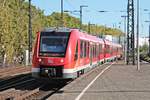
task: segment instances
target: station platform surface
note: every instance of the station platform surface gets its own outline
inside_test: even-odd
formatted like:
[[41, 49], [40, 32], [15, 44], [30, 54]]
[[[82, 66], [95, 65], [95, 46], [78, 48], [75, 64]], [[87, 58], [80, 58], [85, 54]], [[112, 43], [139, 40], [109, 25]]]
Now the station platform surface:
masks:
[[[77, 79], [70, 83], [59, 91], [50, 97], [48, 100], [150, 100], [150, 64], [146, 63], [142, 63], [141, 68], [138, 72], [137, 70], [137, 66], [123, 64], [123, 62], [117, 62], [110, 65], [108, 64], [104, 66], [104, 65], [99, 67], [89, 75], [85, 77]], [[104, 70], [104, 69], [108, 67], [110, 67], [108, 69]]]

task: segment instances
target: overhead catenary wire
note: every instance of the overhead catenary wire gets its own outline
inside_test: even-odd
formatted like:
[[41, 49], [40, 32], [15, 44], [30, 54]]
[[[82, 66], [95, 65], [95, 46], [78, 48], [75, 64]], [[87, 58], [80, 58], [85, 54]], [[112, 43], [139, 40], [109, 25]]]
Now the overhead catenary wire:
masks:
[[69, 0], [64, 0], [66, 4], [67, 4], [74, 9], [77, 9], [77, 7], [75, 7], [72, 3], [71, 4]]

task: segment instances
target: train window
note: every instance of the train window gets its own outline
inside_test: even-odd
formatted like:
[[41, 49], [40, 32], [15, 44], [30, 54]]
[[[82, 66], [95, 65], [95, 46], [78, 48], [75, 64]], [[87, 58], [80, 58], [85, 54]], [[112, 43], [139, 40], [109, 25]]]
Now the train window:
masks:
[[117, 54], [119, 50], [118, 49], [117, 47]]
[[93, 59], [95, 56], [95, 52], [94, 54], [95, 50], [95, 46], [93, 44]]
[[94, 56], [95, 49], [95, 45], [93, 45], [93, 55], [92, 53], [94, 59], [95, 55]]
[[85, 44], [84, 41], [81, 40], [80, 43], [80, 56], [82, 59], [85, 55], [85, 47], [84, 49]]
[[94, 59], [94, 50], [95, 46], [93, 44], [93, 49], [92, 56]]
[[85, 54], [85, 50], [84, 45], [85, 47], [85, 42], [83, 40], [83, 44], [82, 47], [83, 53], [82, 58], [84, 58]]
[[99, 43], [97, 46], [97, 55], [98, 57], [100, 53], [99, 50]]
[[94, 59], [96, 56], [96, 45], [94, 45]]
[[115, 48], [116, 47], [112, 46], [112, 55], [115, 51]]
[[73, 60], [77, 60], [78, 58], [78, 43], [77, 41], [76, 48], [75, 55], [75, 59]]
[[110, 46], [110, 53], [112, 56], [113, 52], [113, 46]]
[[103, 52], [102, 48], [102, 44], [99, 45], [100, 47], [99, 46], [100, 54], [104, 53]]
[[40, 39], [40, 48], [39, 52], [40, 56], [44, 56], [45, 54], [49, 56], [55, 56], [64, 57], [66, 52], [66, 50], [68, 43], [70, 33], [68, 32], [41, 32]]
[[81, 39], [80, 46], [80, 57], [82, 58], [87, 56], [87, 50], [88, 50], [87, 46], [87, 42], [86, 41], [82, 41]]
[[92, 58], [92, 46], [89, 42], [89, 58]]
[[87, 57], [89, 57], [89, 50], [90, 46], [89, 48], [89, 42], [87, 42], [87, 49], [86, 54], [87, 52]]
[[98, 55], [98, 47], [96, 43], [96, 58]]
[[98, 57], [100, 54], [100, 43], [98, 46]]
[[96, 44], [96, 58], [98, 55], [98, 46]]
[[97, 45], [95, 43], [95, 57], [97, 57]]
[[87, 57], [87, 53], [88, 47], [88, 43], [89, 42], [85, 41], [85, 57]]
[[98, 57], [100, 54], [100, 43], [98, 46]]
[[110, 46], [108, 45], [106, 45], [106, 53], [110, 53]]
[[99, 48], [101, 48], [99, 43], [98, 54], [99, 56], [101, 53], [101, 49]]
[[109, 49], [107, 44], [106, 46], [106, 48], [105, 52], [108, 53]]
[[80, 57], [81, 59], [83, 55], [82, 44], [83, 44], [81, 40], [80, 41]]
[[96, 43], [95, 46], [95, 58], [97, 56], [96, 49]]
[[84, 47], [83, 45], [84, 53], [84, 57], [86, 57], [86, 51], [87, 47], [86, 46], [86, 42], [84, 40]]
[[117, 48], [116, 46], [115, 51], [117, 54]]
[[93, 45], [89, 44], [89, 58], [92, 58], [92, 46]]
[[115, 53], [117, 53], [117, 46], [115, 49]]

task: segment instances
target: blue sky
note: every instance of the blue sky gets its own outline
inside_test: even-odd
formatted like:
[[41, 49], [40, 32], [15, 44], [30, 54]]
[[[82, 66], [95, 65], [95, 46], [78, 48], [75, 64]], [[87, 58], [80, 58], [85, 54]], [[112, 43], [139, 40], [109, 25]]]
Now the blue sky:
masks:
[[[78, 10], [80, 9], [80, 5], [88, 5], [88, 7], [84, 8], [83, 9], [83, 23], [87, 24], [89, 22], [93, 23], [91, 24], [105, 25], [109, 27], [114, 27], [119, 28], [120, 25], [121, 30], [123, 30], [124, 20], [125, 19], [121, 18], [122, 15], [126, 15], [126, 13], [124, 12], [119, 12], [122, 11], [126, 11], [127, 5], [127, 1], [129, 0], [64, 0], [64, 10], [68, 10], [72, 11], [74, 10]], [[47, 15], [51, 14], [53, 12], [60, 12], [60, 1], [62, 0], [32, 0], [32, 4], [38, 7], [43, 10], [45, 11], [43, 12]], [[150, 11], [150, 5], [149, 7], [150, 1], [150, 0], [140, 0], [140, 35], [141, 37], [148, 36], [148, 23], [143, 22], [146, 20], [148, 20], [148, 12], [144, 12], [143, 9], [149, 9]], [[77, 13], [73, 13], [75, 14], [71, 14], [71, 15], [79, 18], [79, 14]], [[102, 10], [104, 10], [109, 11], [104, 13], [101, 13], [97, 12]], [[136, 0], [135, 1], [135, 10], [136, 8]], [[136, 10], [135, 13], [136, 15]], [[135, 20], [136, 22], [136, 19]]]

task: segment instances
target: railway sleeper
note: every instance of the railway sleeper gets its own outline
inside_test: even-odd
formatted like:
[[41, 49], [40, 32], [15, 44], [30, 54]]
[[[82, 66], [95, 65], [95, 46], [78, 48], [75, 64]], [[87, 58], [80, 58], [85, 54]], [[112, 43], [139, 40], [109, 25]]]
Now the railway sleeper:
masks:
[[36, 89], [31, 91], [30, 91], [25, 94], [19, 96], [14, 99], [16, 100], [22, 100], [26, 99], [31, 96], [36, 94], [39, 93], [39, 88]]

